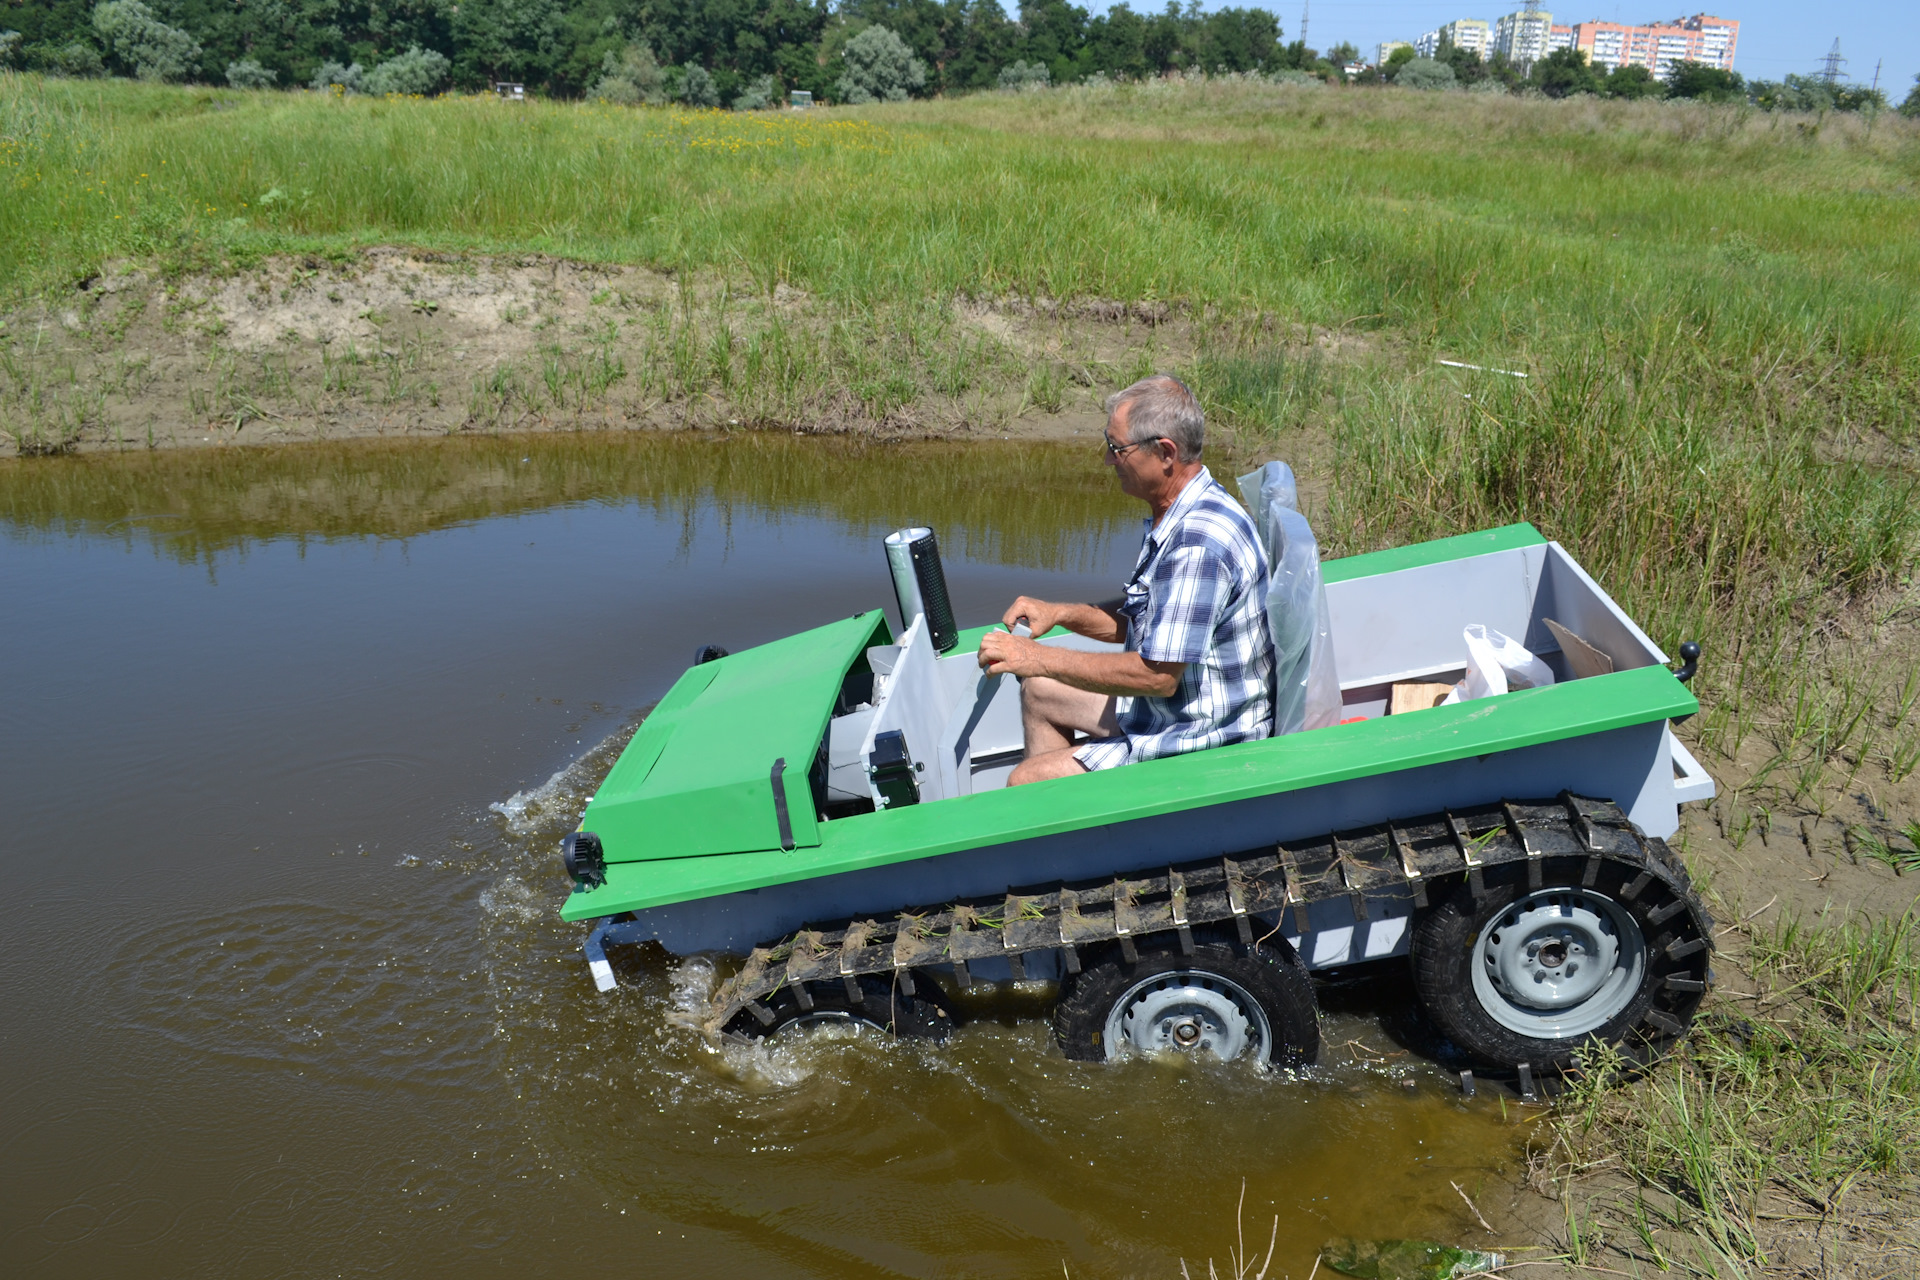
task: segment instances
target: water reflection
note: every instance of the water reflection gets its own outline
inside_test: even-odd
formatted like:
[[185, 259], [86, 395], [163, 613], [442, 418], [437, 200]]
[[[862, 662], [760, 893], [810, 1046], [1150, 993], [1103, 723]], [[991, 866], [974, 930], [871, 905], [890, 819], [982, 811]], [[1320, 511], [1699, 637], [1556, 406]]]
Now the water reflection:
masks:
[[193, 452], [138, 453], [0, 462], [0, 519], [16, 526], [151, 544], [184, 561], [208, 560], [264, 541], [410, 537], [466, 523], [573, 503], [637, 502], [688, 523], [709, 514], [729, 523], [736, 512], [797, 527], [823, 519], [854, 535], [877, 535], [911, 522], [940, 529], [947, 550], [986, 562], [1082, 572], [1096, 565], [1108, 540], [1136, 528], [1138, 515], [1088, 448], [1044, 444], [997, 449], [932, 442], [878, 442], [768, 434], [612, 436], [592, 433], [401, 442], [378, 441]]
[[1180, 1257], [1223, 1256], [1243, 1176], [1250, 1236], [1282, 1217], [1275, 1273], [1303, 1277], [1324, 1237], [1387, 1232], [1461, 1238], [1468, 1220], [1449, 1179], [1475, 1190], [1511, 1165], [1516, 1128], [1395, 1047], [1370, 1011], [1337, 1014], [1329, 1045], [1360, 1037], [1389, 1057], [1338, 1060], [1300, 1079], [1228, 1068], [1069, 1064], [1050, 1047], [1046, 1023], [999, 1006], [939, 1046], [825, 1035], [760, 1046], [708, 1045], [674, 1018], [706, 978], [659, 952], [626, 955], [624, 988], [599, 998], [582, 969], [552, 848], [639, 715], [708, 639], [739, 648], [885, 600], [877, 534], [911, 519], [940, 528], [958, 612], [974, 622], [1021, 589], [1087, 599], [1110, 593], [1134, 555], [1135, 515], [1087, 449], [873, 445], [785, 438], [544, 437], [0, 464], [0, 645], [14, 669], [0, 740], [8, 819], [0, 831], [0, 1150], [0, 1248], [23, 1274], [468, 1274], [479, 1257], [517, 1276], [618, 1268], [646, 1275], [1027, 1275], [1174, 1276]]

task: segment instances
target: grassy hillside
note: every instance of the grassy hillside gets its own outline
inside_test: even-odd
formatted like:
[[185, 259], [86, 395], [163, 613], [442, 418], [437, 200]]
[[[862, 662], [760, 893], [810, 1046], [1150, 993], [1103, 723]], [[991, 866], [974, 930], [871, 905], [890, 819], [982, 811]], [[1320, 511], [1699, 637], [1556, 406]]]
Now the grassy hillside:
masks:
[[36, 288], [92, 269], [111, 254], [254, 252], [392, 240], [711, 269], [769, 288], [778, 280], [856, 303], [998, 293], [1169, 300], [1319, 324], [1379, 327], [1515, 357], [1574, 328], [1614, 327], [1662, 314], [1705, 326], [1722, 349], [1777, 341], [1867, 356], [1910, 355], [1917, 339], [1910, 305], [1920, 272], [1920, 134], [1904, 121], [1774, 116], [1733, 108], [1357, 92], [1223, 81], [1003, 95], [811, 115], [743, 115], [458, 99], [394, 101], [6, 77], [0, 91], [10, 201], [0, 208], [0, 290]]

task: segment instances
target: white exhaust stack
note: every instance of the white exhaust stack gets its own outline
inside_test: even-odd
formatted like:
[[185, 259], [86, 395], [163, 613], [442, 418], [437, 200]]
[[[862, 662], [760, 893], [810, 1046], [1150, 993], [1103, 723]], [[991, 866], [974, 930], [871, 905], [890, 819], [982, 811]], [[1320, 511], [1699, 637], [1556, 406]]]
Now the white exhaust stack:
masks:
[[953, 649], [957, 641], [957, 631], [935, 536], [929, 527], [911, 527], [888, 535], [885, 541], [889, 567], [902, 617], [903, 628], [910, 627], [915, 617], [925, 616], [932, 646], [937, 654]]

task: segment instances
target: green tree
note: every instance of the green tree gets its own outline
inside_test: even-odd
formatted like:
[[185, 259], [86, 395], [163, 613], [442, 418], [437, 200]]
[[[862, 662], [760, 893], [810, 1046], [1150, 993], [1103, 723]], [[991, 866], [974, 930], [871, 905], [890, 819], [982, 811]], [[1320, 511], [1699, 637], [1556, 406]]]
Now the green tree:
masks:
[[237, 89], [264, 89], [273, 87], [277, 80], [277, 73], [264, 67], [256, 60], [251, 58], [227, 63], [225, 75], [230, 86]]
[[1399, 71], [1416, 58], [1415, 50], [1411, 46], [1403, 45], [1392, 51], [1381, 70], [1388, 80], [1396, 79]]
[[405, 52], [378, 65], [362, 78], [361, 91], [374, 95], [399, 94], [406, 95], [424, 95], [434, 93], [445, 83], [450, 69], [449, 60], [439, 53], [413, 45]]
[[1903, 115], [1913, 118], [1920, 118], [1920, 74], [1916, 74], [1914, 87], [1900, 106], [1899, 112]]
[[1511, 90], [1517, 90], [1526, 82], [1526, 78], [1506, 53], [1497, 50], [1486, 59], [1487, 78]]
[[772, 75], [763, 75], [748, 84], [741, 94], [734, 98], [731, 104], [732, 109], [737, 112], [769, 109], [778, 102], [779, 86]]
[[1415, 57], [1400, 66], [1393, 82], [1400, 87], [1423, 90], [1453, 89], [1457, 83], [1452, 67], [1436, 59]]
[[1050, 72], [1044, 63], [1029, 63], [1017, 59], [999, 71], [997, 87], [1003, 90], [1020, 91], [1046, 89], [1050, 83]]
[[848, 41], [842, 53], [845, 70], [835, 86], [835, 92], [841, 101], [854, 104], [876, 101], [904, 101], [913, 93], [923, 89], [927, 80], [927, 67], [908, 47], [898, 34], [886, 27], [870, 26]]
[[601, 74], [588, 91], [589, 96], [622, 105], [660, 105], [666, 101], [667, 77], [650, 48], [645, 43], [632, 43], [619, 53], [609, 52], [604, 55]]
[[567, 28], [559, 0], [461, 0], [454, 11], [451, 34], [453, 73], [456, 83], [468, 88], [481, 88], [491, 81], [509, 81], [536, 84], [552, 84], [561, 68], [567, 49]]
[[689, 105], [696, 107], [717, 107], [720, 102], [720, 96], [713, 76], [704, 68], [692, 62], [683, 67], [678, 97]]
[[1451, 68], [1456, 80], [1464, 85], [1471, 85], [1488, 79], [1488, 68], [1477, 51], [1460, 47], [1449, 41], [1443, 41], [1441, 48], [1436, 51], [1436, 60]]
[[329, 60], [318, 66], [308, 86], [317, 91], [324, 91], [337, 86], [346, 92], [359, 92], [364, 68], [357, 62], [345, 65]]
[[1356, 47], [1349, 42], [1342, 41], [1336, 44], [1326, 52], [1325, 57], [1332, 64], [1337, 67], [1343, 67], [1358, 60], [1359, 53]]
[[130, 68], [139, 79], [164, 82], [187, 79], [196, 69], [202, 52], [201, 43], [187, 32], [160, 21], [141, 0], [107, 0], [94, 8], [93, 26], [121, 63]]
[[1602, 90], [1603, 78], [1589, 62], [1585, 51], [1570, 46], [1551, 51], [1535, 63], [1528, 80], [1543, 93], [1552, 98], [1561, 98], [1580, 93], [1598, 94]]
[[1623, 64], [1612, 69], [1604, 79], [1604, 92], [1607, 97], [1626, 99], [1636, 99], [1660, 96], [1665, 89], [1647, 67], [1631, 64]]
[[1743, 79], [1739, 74], [1695, 61], [1679, 60], [1671, 64], [1667, 78], [1667, 97], [1677, 99], [1695, 99], [1713, 102], [1742, 101], [1746, 96]]

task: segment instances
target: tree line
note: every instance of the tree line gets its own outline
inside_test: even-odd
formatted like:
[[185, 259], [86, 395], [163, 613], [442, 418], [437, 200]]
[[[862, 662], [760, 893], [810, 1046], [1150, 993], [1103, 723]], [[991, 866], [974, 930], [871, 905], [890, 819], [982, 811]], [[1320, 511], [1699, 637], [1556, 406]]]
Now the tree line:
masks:
[[[1531, 89], [1554, 99], [1582, 95], [1627, 99], [1665, 98], [1723, 102], [1749, 102], [1766, 110], [1837, 111], [1886, 110], [1890, 104], [1886, 95], [1876, 89], [1845, 83], [1830, 83], [1817, 76], [1787, 75], [1783, 81], [1745, 80], [1739, 73], [1696, 61], [1674, 61], [1664, 78], [1637, 64], [1609, 68], [1591, 63], [1585, 50], [1560, 48], [1522, 68], [1498, 52], [1484, 60], [1477, 51], [1458, 47], [1443, 38], [1433, 58], [1419, 58], [1410, 46], [1398, 47], [1383, 66], [1371, 69], [1365, 78], [1412, 88], [1524, 92]], [[1920, 76], [1900, 111], [1920, 117]]]
[[896, 33], [925, 71], [915, 93], [927, 95], [997, 87], [1003, 71], [1019, 63], [1014, 79], [1062, 84], [1096, 74], [1137, 79], [1173, 71], [1270, 72], [1311, 61], [1302, 46], [1283, 46], [1280, 20], [1266, 9], [1229, 7], [1203, 13], [1197, 1], [1139, 13], [1124, 3], [1097, 16], [1064, 0], [1023, 0], [1013, 16], [996, 0], [595, 0], [93, 0], [9, 0], [0, 13], [0, 64], [72, 76], [115, 74], [161, 80], [297, 87], [359, 67], [362, 78], [407, 55], [441, 77], [430, 89], [476, 90], [508, 80], [556, 97], [583, 96], [610, 74], [630, 79], [636, 62], [659, 68], [665, 92], [685, 98], [690, 78], [698, 95], [728, 102], [757, 83], [834, 100], [846, 71], [846, 45], [876, 25]]
[[[369, 93], [429, 93], [511, 80], [552, 96], [753, 108], [777, 104], [791, 89], [842, 102], [1069, 83], [1099, 76], [1125, 81], [1190, 71], [1338, 81], [1358, 52], [1345, 42], [1323, 52], [1284, 39], [1279, 17], [1266, 9], [1229, 7], [1203, 13], [1198, 0], [1169, 0], [1160, 12], [1136, 11], [1125, 1], [1098, 15], [1065, 0], [1021, 0], [1014, 16], [997, 0], [322, 0], [5, 0], [0, 65], [69, 76], [118, 75], [255, 88], [303, 86]], [[1767, 83], [1696, 63], [1679, 63], [1661, 80], [1642, 67], [1594, 67], [1580, 50], [1559, 49], [1527, 67], [1443, 43], [1433, 59], [1403, 48], [1358, 80], [1415, 88], [1749, 101], [1767, 109], [1856, 110], [1886, 108], [1884, 94], [1798, 75]], [[1900, 110], [1920, 116], [1920, 79]]]

